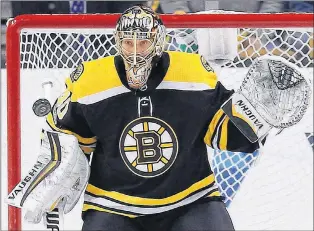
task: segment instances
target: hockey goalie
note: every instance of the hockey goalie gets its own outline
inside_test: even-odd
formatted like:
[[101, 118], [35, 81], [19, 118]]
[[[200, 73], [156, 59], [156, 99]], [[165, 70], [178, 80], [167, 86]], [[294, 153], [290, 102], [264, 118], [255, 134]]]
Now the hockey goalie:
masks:
[[249, 69], [240, 88], [236, 90], [228, 90], [219, 82], [213, 69], [202, 55], [170, 51], [164, 51], [165, 28], [159, 16], [147, 7], [135, 6], [125, 11], [119, 19], [114, 33], [118, 55], [81, 63], [66, 81], [66, 90], [56, 101], [46, 119], [49, 129], [43, 129], [41, 152], [35, 165], [8, 196], [8, 203], [13, 206], [22, 207], [26, 212], [25, 218], [32, 223], [39, 223], [44, 215], [57, 208], [67, 214], [72, 209], [84, 191], [83, 230], [177, 231], [200, 230], [234, 230], [233, 224], [221, 196], [208, 160], [206, 145], [218, 149], [251, 153], [258, 149], [271, 129], [283, 129], [299, 122], [307, 109], [311, 92], [310, 86], [305, 78], [295, 65], [282, 58], [266, 56], [256, 59]]

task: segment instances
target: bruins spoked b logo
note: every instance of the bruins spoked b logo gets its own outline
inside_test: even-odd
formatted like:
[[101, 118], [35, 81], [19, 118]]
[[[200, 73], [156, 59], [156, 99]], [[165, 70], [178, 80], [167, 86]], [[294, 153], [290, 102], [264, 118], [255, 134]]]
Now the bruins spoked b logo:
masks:
[[168, 170], [172, 165], [176, 158], [178, 150], [178, 141], [176, 135], [171, 127], [165, 122], [159, 119], [152, 117], [141, 117], [129, 123], [123, 131], [120, 140], [120, 152], [124, 162], [131, 171], [137, 175], [144, 177], [154, 177], [162, 174]]

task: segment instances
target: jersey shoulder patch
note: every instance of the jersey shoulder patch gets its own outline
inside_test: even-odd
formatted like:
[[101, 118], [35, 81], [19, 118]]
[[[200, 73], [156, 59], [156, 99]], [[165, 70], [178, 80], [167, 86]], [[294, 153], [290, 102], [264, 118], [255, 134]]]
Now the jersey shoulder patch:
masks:
[[114, 61], [114, 56], [109, 56], [97, 59], [83, 62], [74, 70], [68, 80], [71, 87], [72, 94], [73, 92], [72, 98], [78, 101], [84, 97], [89, 97], [97, 93], [105, 91], [113, 88], [122, 86], [122, 83], [119, 77]]
[[214, 70], [210, 65], [206, 59], [201, 55], [200, 58], [202, 64], [205, 69], [209, 72], [214, 72]]
[[70, 74], [70, 78], [72, 82], [75, 82], [80, 78], [84, 71], [84, 66], [81, 62], [76, 69]]

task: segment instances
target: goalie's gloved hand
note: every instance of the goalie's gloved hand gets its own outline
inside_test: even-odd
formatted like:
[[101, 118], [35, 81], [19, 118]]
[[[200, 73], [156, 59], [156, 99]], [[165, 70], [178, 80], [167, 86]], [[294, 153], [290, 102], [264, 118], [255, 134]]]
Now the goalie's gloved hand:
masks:
[[270, 129], [274, 127], [280, 129], [289, 127], [299, 122], [305, 113], [310, 101], [311, 90], [309, 82], [305, 76], [300, 72], [298, 67], [281, 57], [269, 56], [264, 56], [257, 59], [250, 67], [247, 74], [244, 79], [240, 88], [222, 107], [223, 110], [235, 125], [251, 142], [255, 142], [260, 139], [264, 138], [268, 133]]
[[21, 181], [9, 195], [7, 199], [8, 204], [25, 209], [26, 213], [25, 219], [32, 223], [39, 223], [44, 213], [52, 211], [55, 207], [60, 206], [61, 201], [65, 214], [72, 210], [79, 199], [86, 186], [90, 172], [90, 168], [86, 157], [80, 148], [77, 139], [72, 135], [65, 134], [56, 132], [44, 131], [41, 145], [40, 154], [35, 164], [29, 172], [27, 176]]

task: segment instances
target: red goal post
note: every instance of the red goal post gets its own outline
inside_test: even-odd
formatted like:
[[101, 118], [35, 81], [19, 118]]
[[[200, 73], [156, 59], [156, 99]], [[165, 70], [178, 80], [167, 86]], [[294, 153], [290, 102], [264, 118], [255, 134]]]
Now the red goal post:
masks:
[[[81, 14], [69, 15], [21, 15], [8, 21], [6, 46], [7, 52], [7, 119], [8, 151], [8, 191], [10, 192], [21, 179], [21, 135], [20, 82], [21, 57], [20, 50], [20, 33], [22, 29], [29, 28], [114, 28], [119, 15], [117, 14]], [[234, 13], [230, 14], [227, 13], [223, 14], [195, 14], [173, 15], [160, 15], [166, 27], [171, 28], [205, 28], [209, 27], [214, 28], [282, 28], [313, 28], [314, 24], [314, 19], [313, 14], [307, 13], [301, 14], [293, 13], [271, 14], [240, 14]], [[9, 230], [21, 230], [21, 214], [20, 209], [14, 208], [9, 206], [9, 220], [8, 226]]]

